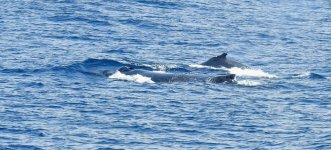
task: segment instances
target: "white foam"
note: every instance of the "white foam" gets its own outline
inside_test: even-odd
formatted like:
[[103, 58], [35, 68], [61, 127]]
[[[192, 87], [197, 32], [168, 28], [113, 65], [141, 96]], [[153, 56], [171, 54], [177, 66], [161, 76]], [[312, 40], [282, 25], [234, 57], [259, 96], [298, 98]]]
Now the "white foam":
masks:
[[152, 65], [148, 64], [144, 64], [144, 66], [150, 67], [156, 70], [165, 71], [172, 68], [178, 68], [178, 65], [162, 65], [158, 64]]
[[258, 86], [263, 84], [261, 83], [256, 81], [244, 80], [240, 80], [242, 81], [237, 81], [237, 84], [245, 86]]
[[267, 73], [260, 69], [243, 69], [235, 67], [234, 68], [226, 69], [227, 70], [232, 74], [234, 74], [238, 76], [246, 76], [253, 77], [270, 78], [278, 78], [276, 77], [278, 76]]
[[190, 67], [195, 68], [204, 68], [216, 70], [227, 70], [227, 69], [222, 67], [220, 68], [208, 66], [201, 65], [197, 64], [192, 64], [194, 65], [189, 65]]
[[120, 73], [122, 72], [116, 71], [115, 73], [108, 77], [110, 78], [123, 80], [132, 81], [140, 83], [155, 83], [155, 82], [151, 80], [151, 78], [143, 76], [139, 74], [133, 75], [127, 75]]
[[235, 74], [237, 76], [244, 76], [253, 77], [270, 78], [278, 78], [276, 77], [278, 76], [267, 73], [260, 69], [243, 69], [235, 67], [234, 68], [230, 68], [220, 67], [221, 68], [208, 66], [194, 64], [193, 65], [189, 65], [190, 67], [195, 68], [204, 68], [216, 70], [223, 70], [227, 71], [231, 74]]
[[309, 77], [311, 74], [311, 72], [305, 72], [303, 73], [302, 73], [298, 75], [295, 76], [297, 77], [301, 77], [299, 78], [305, 77]]
[[166, 65], [168, 66], [164, 65], [157, 65], [157, 69], [162, 71], [166, 71], [166, 70], [174, 68], [178, 68], [178, 65]]

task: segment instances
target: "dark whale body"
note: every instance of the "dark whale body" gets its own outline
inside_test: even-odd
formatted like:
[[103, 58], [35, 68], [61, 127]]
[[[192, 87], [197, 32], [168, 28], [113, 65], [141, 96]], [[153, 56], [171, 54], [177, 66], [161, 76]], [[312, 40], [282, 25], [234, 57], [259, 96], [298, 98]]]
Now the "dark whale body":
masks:
[[138, 75], [136, 74], [142, 75], [142, 76], [151, 78], [152, 81], [157, 82], [179, 82], [198, 81], [207, 81], [213, 83], [222, 83], [227, 82], [229, 83], [234, 82], [235, 76], [234, 74], [227, 75], [221, 76], [211, 77], [207, 77], [191, 76], [182, 74], [164, 73], [155, 72], [146, 70], [138, 69], [134, 69], [130, 67], [126, 67], [126, 66], [118, 69], [122, 74], [129, 75]]
[[219, 56], [210, 58], [210, 59], [200, 65], [215, 67], [220, 67], [231, 68], [235, 67], [243, 69], [248, 68], [248, 67], [240, 63], [233, 60], [227, 58], [227, 53], [224, 53], [220, 55]]

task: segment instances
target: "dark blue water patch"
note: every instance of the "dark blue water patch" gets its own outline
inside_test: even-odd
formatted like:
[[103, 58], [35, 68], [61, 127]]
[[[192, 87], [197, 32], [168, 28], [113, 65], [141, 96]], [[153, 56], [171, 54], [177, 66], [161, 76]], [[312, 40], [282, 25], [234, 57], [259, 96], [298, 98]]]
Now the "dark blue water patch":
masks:
[[[128, 37], [126, 38], [118, 37], [120, 38], [116, 37], [110, 37], [113, 41], [120, 42], [128, 42], [128, 44], [132, 44], [143, 45], [148, 45], [150, 44], [146, 41], [138, 38], [132, 38]], [[136, 53], [138, 52], [134, 52], [132, 53]]]
[[317, 73], [308, 72], [310, 73], [295, 74], [291, 74], [288, 78], [287, 76], [288, 79], [295, 78], [300, 78], [304, 79], [303, 78], [315, 80], [322, 80], [327, 79], [325, 76]]
[[121, 66], [124, 64], [117, 61], [108, 59], [98, 59], [90, 58], [88, 59], [83, 61], [82, 64], [83, 65], [90, 65], [105, 66]]
[[[42, 73], [54, 71], [59, 73], [62, 72], [67, 73], [67, 76], [68, 75], [79, 72], [84, 73], [98, 75], [103, 75], [104, 70], [105, 71], [116, 72], [116, 70], [123, 66], [126, 66], [131, 67], [136, 69], [153, 70], [151, 67], [149, 67], [142, 65], [131, 63], [122, 63], [114, 60], [106, 59], [92, 59], [92, 58], [84, 61], [65, 66], [48, 66], [47, 68], [27, 69], [19, 69], [21, 68], [15, 69], [1, 69], [0, 71], [1, 73], [12, 74], [17, 74], [30, 76], [30, 74]], [[27, 86], [36, 86], [43, 87], [42, 83], [30, 83], [32, 84]]]
[[191, 129], [193, 130], [188, 130], [174, 129], [165, 129], [164, 132], [170, 133], [174, 132], [172, 133], [179, 133], [189, 135], [200, 135], [204, 133], [205, 132], [202, 132], [197, 129], [198, 130], [195, 130]]
[[210, 146], [215, 146], [222, 145], [221, 143], [217, 143], [205, 142], [198, 141], [193, 139], [189, 141], [181, 140], [175, 137], [173, 138], [163, 138], [159, 139], [159, 141], [167, 143], [180, 143], [186, 145], [191, 145], [202, 146], [204, 145], [207, 146], [205, 145]]
[[100, 75], [104, 73], [104, 71], [116, 72], [117, 69], [124, 66], [131, 67], [136, 69], [153, 70], [153, 68], [137, 64], [129, 63], [122, 63], [117, 61], [106, 59], [95, 59], [91, 58], [84, 61], [80, 64], [78, 64], [80, 68], [79, 70], [83, 72], [95, 74], [99, 74]]
[[1, 72], [4, 73], [25, 73], [30, 71], [31, 70], [21, 69], [1, 69]]
[[45, 0], [46, 2], [59, 3], [69, 3], [70, 4], [78, 2], [75, 0]]
[[98, 138], [98, 141], [100, 141], [96, 143], [101, 144], [108, 144], [106, 145], [113, 144], [119, 144], [122, 142], [120, 140], [108, 138]]
[[[92, 6], [103, 6], [103, 4], [102, 3], [90, 1], [91, 2], [88, 2], [84, 3]], [[104, 0], [104, 1], [105, 1], [106, 0]], [[99, 11], [98, 10], [98, 12], [99, 12]]]
[[34, 136], [43, 137], [46, 135], [40, 130], [36, 129], [26, 129], [12, 128], [0, 127], [0, 131], [1, 133], [16, 134], [29, 134]]
[[49, 68], [27, 68], [29, 69], [25, 68], [12, 68], [14, 69], [2, 68], [4, 69], [0, 69], [0, 73], [9, 74], [15, 75], [14, 74], [28, 77], [32, 75], [32, 74], [39, 73], [47, 71], [49, 71]]
[[27, 87], [36, 88], [40, 88], [44, 87], [44, 84], [40, 82], [31, 82], [29, 83], [23, 84], [23, 86]]
[[81, 41], [100, 41], [96, 38], [92, 38], [94, 37], [91, 35], [83, 35], [77, 36], [68, 34], [66, 35], [47, 35], [42, 37], [49, 38], [63, 40]]
[[[100, 36], [88, 33], [84, 34], [82, 34], [76, 31], [72, 30], [64, 30], [58, 29], [57, 32], [51, 33], [44, 33], [41, 35], [40, 36], [44, 38], [54, 39], [63, 41], [64, 40], [79, 41], [96, 42], [100, 42], [105, 40], [103, 39], [101, 39]], [[109, 30], [108, 33], [110, 34], [114, 31]], [[93, 30], [97, 30], [99, 29], [95, 29]], [[47, 46], [46, 44], [45, 48]]]
[[0, 149], [5, 150], [43, 150], [40, 148], [35, 146], [29, 145], [28, 145], [13, 144], [5, 146], [0, 146]]
[[322, 75], [315, 73], [310, 73], [309, 75], [309, 79], [326, 79], [326, 77]]
[[[126, 66], [131, 67], [136, 69], [153, 70], [153, 68], [146, 66], [133, 63], [122, 63], [114, 60], [106, 59], [95, 59], [91, 58], [81, 62], [80, 62], [65, 66], [48, 66], [45, 68], [28, 68], [30, 69], [22, 68], [15, 68], [11, 69], [5, 68], [0, 69], [0, 73], [9, 74], [16, 74], [24, 76], [30, 76], [34, 74], [49, 72], [54, 71], [59, 73], [62, 72], [69, 73], [66, 75], [69, 75], [78, 72], [97, 75], [103, 75], [104, 70], [105, 71], [114, 72], [121, 67]], [[32, 84], [28, 86], [43, 86], [42, 83], [30, 83]]]
[[282, 41], [286, 42], [286, 44], [295, 44], [298, 43], [294, 40], [290, 38], [281, 38]]
[[[9, 140], [13, 141], [18, 140], [20, 139], [11, 137], [0, 136], [0, 141], [6, 140], [8, 141]], [[0, 143], [1, 143], [2, 142], [0, 142]]]
[[129, 54], [136, 53], [138, 52], [127, 51], [123, 49], [118, 49], [114, 50], [110, 50], [104, 51], [104, 53], [115, 54]]
[[197, 47], [201, 46], [201, 47], [205, 46], [210, 47], [218, 47], [222, 45], [227, 45], [226, 43], [220, 42], [208, 42], [200, 43], [194, 42], [180, 41], [176, 41], [178, 42], [169, 43], [167, 44], [172, 44], [182, 46], [188, 46]]
[[319, 20], [320, 22], [329, 23], [331, 22], [331, 18], [329, 17], [325, 17], [327, 18], [323, 18]]
[[99, 148], [96, 150], [125, 150], [125, 149], [111, 148]]
[[275, 37], [271, 35], [264, 33], [258, 33], [255, 35], [259, 38], [272, 39], [276, 38]]
[[71, 23], [81, 22], [93, 25], [94, 26], [110, 26], [111, 24], [107, 21], [93, 20], [85, 17], [73, 16], [64, 15], [60, 16], [55, 16], [46, 18], [50, 21], [57, 22], [73, 22]]
[[175, 2], [177, 3], [172, 2], [168, 2], [163, 0], [136, 0], [136, 2], [143, 4], [145, 6], [150, 6], [155, 8], [170, 9], [180, 9], [184, 6], [179, 2]]
[[147, 29], [162, 29], [162, 31], [167, 31], [172, 28], [174, 27], [174, 26], [158, 23], [146, 20], [136, 19], [135, 19], [129, 18], [131, 19], [127, 19], [119, 20], [120, 23], [128, 25], [132, 25], [140, 28]]
[[329, 144], [327, 144], [327, 139], [325, 142], [321, 141], [322, 142], [316, 142], [312, 144], [314, 145], [310, 147], [313, 149], [323, 149], [328, 150], [326, 149], [331, 149], [331, 145]]

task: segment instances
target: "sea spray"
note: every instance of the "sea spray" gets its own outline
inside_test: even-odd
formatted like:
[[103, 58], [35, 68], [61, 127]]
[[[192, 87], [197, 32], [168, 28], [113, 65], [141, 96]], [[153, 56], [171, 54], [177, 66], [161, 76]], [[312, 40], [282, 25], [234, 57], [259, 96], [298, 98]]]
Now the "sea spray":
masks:
[[216, 70], [223, 70], [227, 71], [231, 74], [235, 74], [237, 76], [257, 77], [264, 78], [277, 78], [277, 76], [272, 74], [267, 73], [260, 69], [243, 69], [235, 67], [231, 68], [219, 67], [213, 67], [201, 65], [197, 65], [195, 64], [193, 65], [189, 65], [190, 67], [195, 68], [204, 68]]
[[153, 83], [155, 82], [150, 79], [152, 78], [142, 76], [142, 75], [137, 74], [135, 75], [127, 75], [120, 73], [122, 72], [116, 71], [115, 73], [108, 77], [110, 78], [123, 80], [132, 81], [140, 83]]
[[240, 80], [242, 81], [237, 81], [238, 86], [239, 85], [248, 86], [257, 86], [262, 85], [260, 82], [247, 80]]
[[270, 78], [278, 78], [276, 77], [278, 76], [267, 73], [260, 69], [244, 69], [233, 67], [235, 68], [225, 69], [227, 70], [232, 74], [236, 74], [238, 76], [244, 76], [253, 77]]

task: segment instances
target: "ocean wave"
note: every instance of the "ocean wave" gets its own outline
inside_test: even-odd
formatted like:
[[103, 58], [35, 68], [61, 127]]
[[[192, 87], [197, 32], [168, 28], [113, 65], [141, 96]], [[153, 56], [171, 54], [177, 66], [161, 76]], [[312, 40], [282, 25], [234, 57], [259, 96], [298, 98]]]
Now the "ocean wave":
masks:
[[309, 72], [305, 72], [300, 74], [295, 74], [294, 77], [298, 78], [302, 78], [317, 79], [326, 79], [326, 77], [322, 75], [315, 73]]
[[133, 68], [137, 69], [152, 70], [152, 68], [147, 66], [131, 63], [124, 63], [117, 61], [109, 59], [96, 59], [90, 58], [78, 64], [79, 68], [77, 69], [80, 71], [84, 73], [94, 74], [99, 75], [104, 75], [104, 73], [105, 71], [115, 73], [118, 68], [124, 66], [132, 67]]

